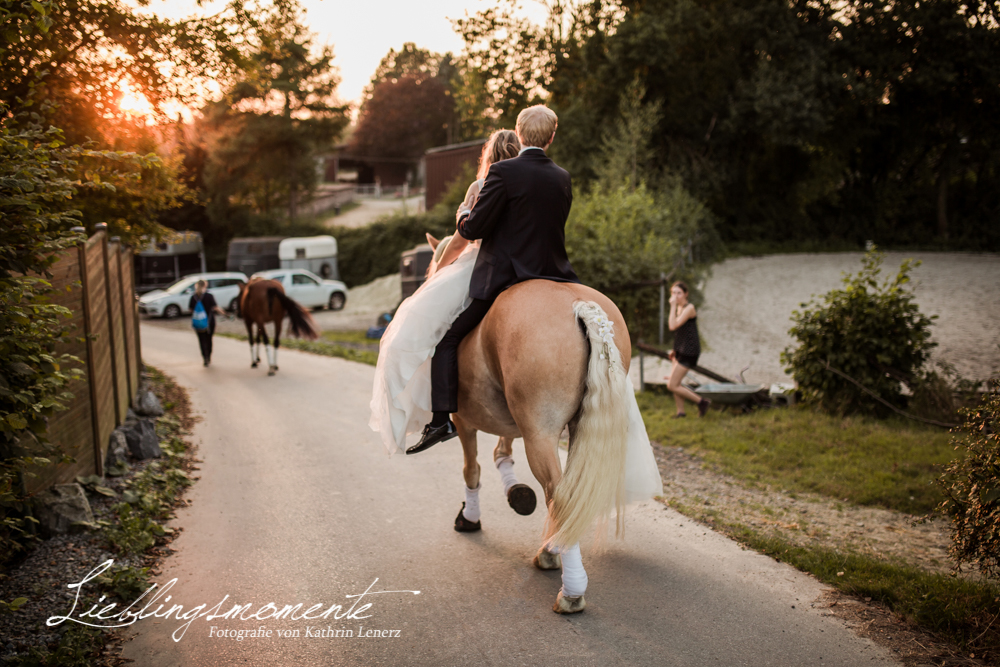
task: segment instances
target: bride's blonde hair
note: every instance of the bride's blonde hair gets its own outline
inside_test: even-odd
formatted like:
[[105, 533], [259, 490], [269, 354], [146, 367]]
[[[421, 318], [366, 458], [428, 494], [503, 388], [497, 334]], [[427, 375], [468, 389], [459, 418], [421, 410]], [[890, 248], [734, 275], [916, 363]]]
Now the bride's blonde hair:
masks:
[[521, 145], [515, 133], [510, 130], [498, 130], [492, 134], [485, 144], [480, 157], [477, 179], [484, 179], [493, 163], [516, 157], [521, 149]]

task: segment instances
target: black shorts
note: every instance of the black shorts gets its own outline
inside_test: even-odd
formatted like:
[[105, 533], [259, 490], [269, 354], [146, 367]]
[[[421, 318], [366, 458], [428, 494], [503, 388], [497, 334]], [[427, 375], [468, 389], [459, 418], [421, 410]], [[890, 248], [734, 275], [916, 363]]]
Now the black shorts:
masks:
[[694, 355], [682, 353], [675, 351], [675, 359], [680, 365], [688, 369], [693, 369], [697, 364], [700, 354], [694, 354]]

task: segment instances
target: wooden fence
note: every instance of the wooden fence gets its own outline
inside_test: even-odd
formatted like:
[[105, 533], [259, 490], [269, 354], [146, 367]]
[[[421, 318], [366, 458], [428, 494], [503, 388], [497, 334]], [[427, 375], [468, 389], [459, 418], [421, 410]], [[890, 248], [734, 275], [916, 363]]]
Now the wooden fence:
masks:
[[74, 341], [64, 346], [62, 350], [81, 358], [86, 375], [84, 379], [72, 383], [67, 389], [75, 395], [67, 410], [56, 413], [49, 423], [49, 438], [61, 451], [76, 459], [73, 463], [54, 465], [35, 471], [37, 477], [28, 480], [29, 491], [34, 492], [54, 484], [71, 482], [77, 475], [102, 474], [111, 432], [125, 420], [127, 411], [138, 388], [140, 357], [138, 314], [134, 288], [134, 264], [132, 252], [115, 240], [109, 240], [105, 229], [100, 229], [75, 249], [68, 250], [52, 268], [52, 285], [58, 290], [52, 301], [73, 311]]

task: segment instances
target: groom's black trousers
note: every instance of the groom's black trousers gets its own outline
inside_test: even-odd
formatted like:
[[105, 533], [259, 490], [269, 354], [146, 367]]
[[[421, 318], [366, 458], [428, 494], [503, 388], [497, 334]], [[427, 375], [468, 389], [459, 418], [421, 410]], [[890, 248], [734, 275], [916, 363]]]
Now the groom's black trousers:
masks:
[[458, 411], [458, 366], [457, 349], [463, 338], [475, 328], [486, 315], [493, 302], [474, 298], [469, 307], [460, 314], [437, 346], [431, 362], [432, 411], [454, 413]]

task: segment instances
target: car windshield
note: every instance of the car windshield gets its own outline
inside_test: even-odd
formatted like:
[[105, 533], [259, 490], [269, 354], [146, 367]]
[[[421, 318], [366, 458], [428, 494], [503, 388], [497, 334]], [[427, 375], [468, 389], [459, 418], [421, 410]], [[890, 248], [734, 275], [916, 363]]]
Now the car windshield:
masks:
[[183, 279], [175, 283], [169, 287], [164, 290], [168, 293], [173, 294], [180, 294], [186, 289], [194, 284], [194, 282], [188, 279]]

